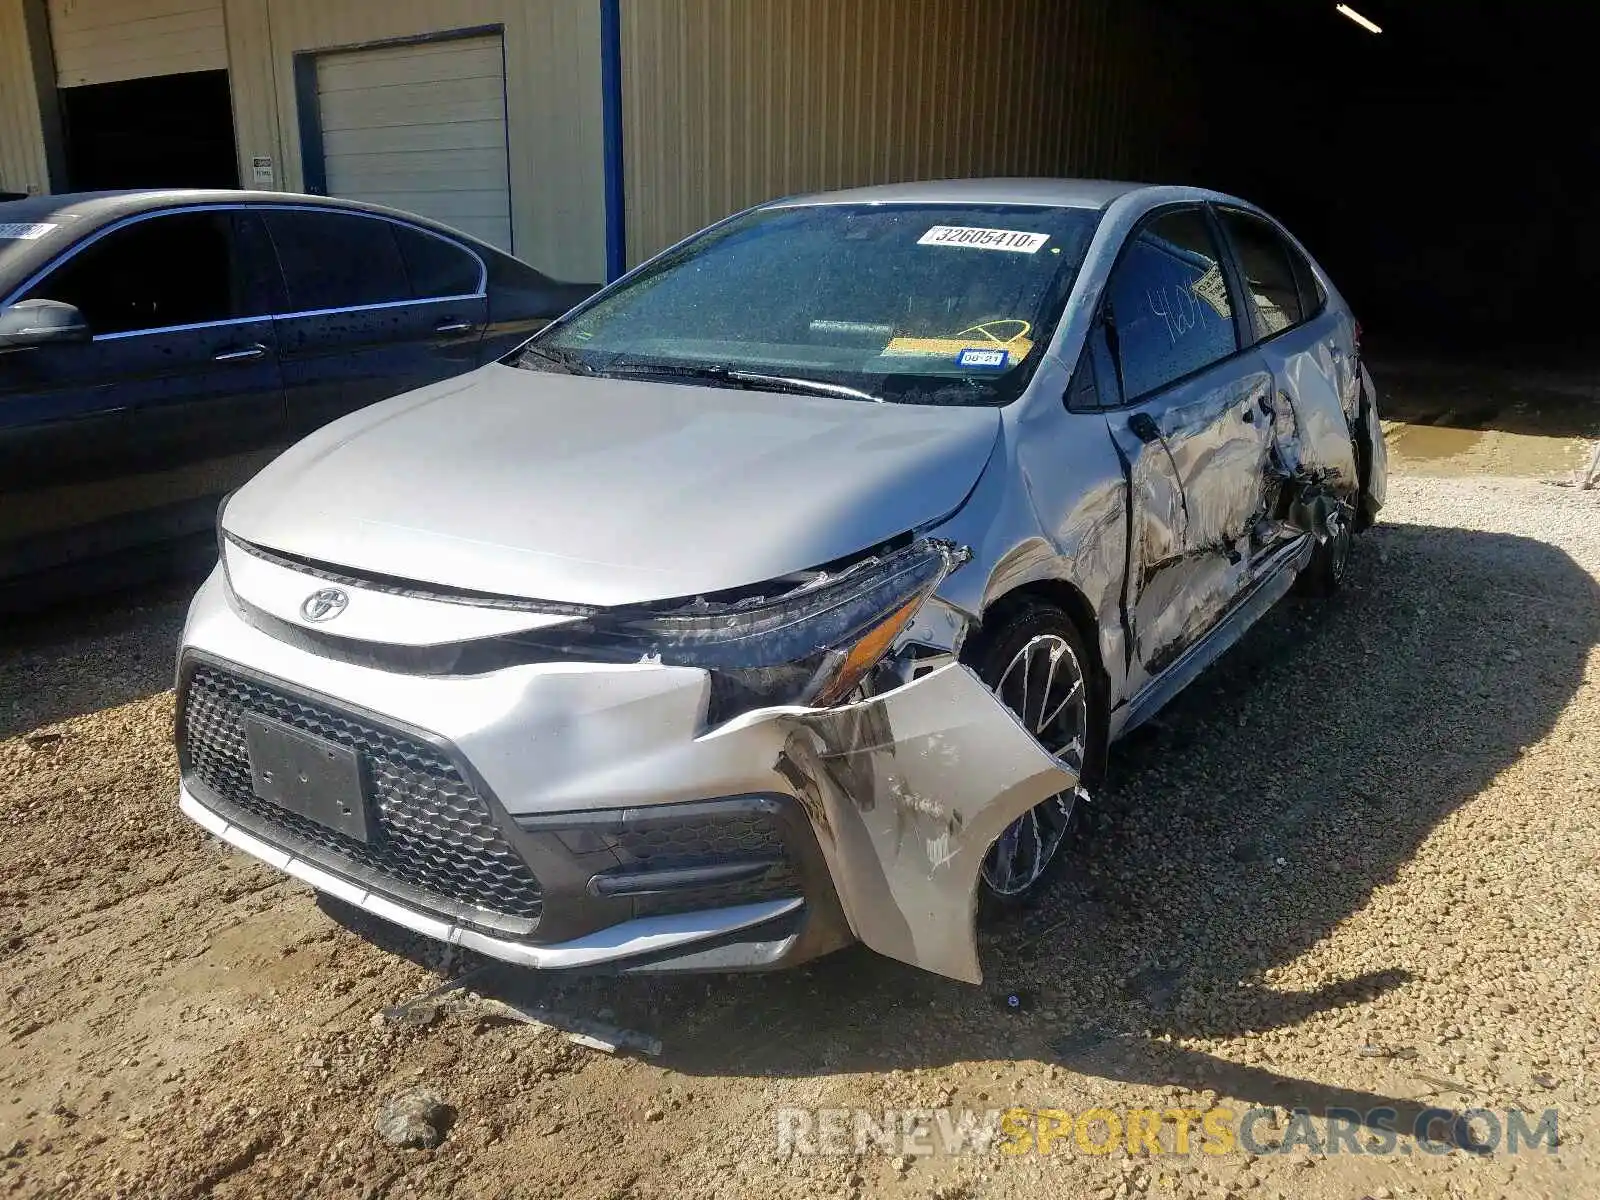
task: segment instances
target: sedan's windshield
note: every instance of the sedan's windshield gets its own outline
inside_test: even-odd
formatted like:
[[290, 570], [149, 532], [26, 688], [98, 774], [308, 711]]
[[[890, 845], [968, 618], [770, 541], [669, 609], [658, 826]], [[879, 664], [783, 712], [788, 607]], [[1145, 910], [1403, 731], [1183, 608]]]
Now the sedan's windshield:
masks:
[[1100, 213], [1084, 209], [1012, 205], [837, 204], [768, 208], [715, 227], [534, 339], [518, 361], [524, 368], [637, 378], [652, 378], [903, 403], [997, 405], [1016, 399], [1033, 375], [1056, 324]]

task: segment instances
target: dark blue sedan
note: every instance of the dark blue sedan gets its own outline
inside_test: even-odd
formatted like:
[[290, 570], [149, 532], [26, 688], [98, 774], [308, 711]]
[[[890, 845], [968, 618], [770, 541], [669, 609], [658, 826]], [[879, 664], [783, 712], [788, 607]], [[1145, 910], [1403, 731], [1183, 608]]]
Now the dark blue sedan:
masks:
[[370, 206], [316, 197], [236, 192], [145, 191], [55, 196], [0, 202], [0, 610], [34, 607], [108, 581], [129, 582], [170, 574], [213, 554], [212, 529], [218, 501], [284, 447], [341, 414], [496, 360], [595, 289], [555, 281], [499, 250], [424, 219]]

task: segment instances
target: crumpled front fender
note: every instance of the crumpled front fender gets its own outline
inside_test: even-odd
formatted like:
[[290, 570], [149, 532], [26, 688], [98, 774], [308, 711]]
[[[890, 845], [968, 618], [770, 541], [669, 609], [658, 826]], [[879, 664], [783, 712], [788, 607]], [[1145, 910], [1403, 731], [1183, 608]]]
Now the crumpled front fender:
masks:
[[981, 981], [975, 930], [976, 895], [983, 856], [1007, 825], [1047, 798], [1076, 787], [1077, 777], [1053, 758], [968, 667], [952, 662], [889, 692], [833, 709], [778, 708], [754, 711], [705, 734], [704, 739], [753, 738], [766, 740], [776, 768], [808, 809], [842, 905], [856, 937], [881, 954], [973, 984]]

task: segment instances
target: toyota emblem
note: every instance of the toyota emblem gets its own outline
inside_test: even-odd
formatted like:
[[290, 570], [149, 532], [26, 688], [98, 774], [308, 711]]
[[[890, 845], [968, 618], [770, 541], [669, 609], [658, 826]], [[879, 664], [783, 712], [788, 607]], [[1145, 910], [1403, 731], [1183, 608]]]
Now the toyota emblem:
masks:
[[335, 617], [345, 609], [349, 599], [346, 592], [337, 588], [324, 588], [313, 593], [305, 599], [301, 606], [301, 614], [307, 621], [318, 622], [329, 620]]

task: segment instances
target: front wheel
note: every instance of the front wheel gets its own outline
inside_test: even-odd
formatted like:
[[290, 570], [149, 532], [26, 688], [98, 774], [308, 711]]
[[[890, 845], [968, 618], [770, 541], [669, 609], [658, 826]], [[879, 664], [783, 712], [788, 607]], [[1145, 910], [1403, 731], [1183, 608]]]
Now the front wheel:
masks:
[[[1102, 714], [1089, 656], [1075, 624], [1060, 608], [1032, 601], [1005, 621], [993, 636], [984, 639], [970, 659], [975, 671], [1045, 748], [1081, 779], [1099, 761]], [[1007, 827], [988, 850], [981, 867], [981, 888], [988, 907], [1022, 907], [1045, 890], [1064, 844], [1072, 838], [1081, 823], [1080, 793], [1075, 789], [1048, 798]]]

